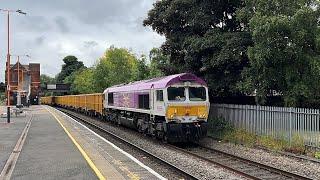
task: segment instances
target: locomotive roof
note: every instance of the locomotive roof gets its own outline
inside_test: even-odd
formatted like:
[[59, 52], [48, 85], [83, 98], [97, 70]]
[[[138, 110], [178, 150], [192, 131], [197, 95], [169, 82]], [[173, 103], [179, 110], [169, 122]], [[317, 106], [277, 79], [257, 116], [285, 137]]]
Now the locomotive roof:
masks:
[[207, 86], [207, 85], [204, 80], [190, 73], [181, 73], [183, 74], [178, 74], [162, 77], [145, 80], [138, 81], [126, 84], [122, 84], [113, 86], [106, 89], [105, 91], [111, 92], [130, 91], [134, 91], [147, 90], [152, 88], [157, 89], [161, 89], [176, 83], [188, 81], [193, 82], [195, 82], [202, 85]]

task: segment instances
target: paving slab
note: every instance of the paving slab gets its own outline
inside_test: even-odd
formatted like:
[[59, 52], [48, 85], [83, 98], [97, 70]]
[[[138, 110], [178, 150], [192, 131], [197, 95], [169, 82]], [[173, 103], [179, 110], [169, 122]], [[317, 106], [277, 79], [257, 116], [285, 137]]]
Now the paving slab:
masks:
[[[0, 173], [3, 168], [5, 164], [16, 144], [22, 132], [25, 127], [28, 120], [30, 119], [31, 115], [29, 111], [26, 111], [26, 116], [12, 116], [11, 119], [11, 123], [7, 123], [7, 118], [0, 118]], [[6, 112], [6, 106], [0, 106], [0, 114], [4, 112]]]
[[157, 179], [163, 179], [165, 178], [130, 155], [107, 140], [96, 134], [95, 133], [68, 116], [53, 108], [46, 107], [59, 118], [62, 123], [70, 132], [86, 151], [92, 160], [97, 166], [101, 171], [102, 174], [108, 179], [144, 179], [148, 180]]
[[[0, 118], [0, 172], [9, 166], [12, 170], [8, 178], [15, 180], [54, 179], [106, 179], [110, 180], [133, 179], [163, 179], [163, 177], [144, 165], [136, 159], [89, 129], [52, 107], [51, 106], [32, 106], [24, 110], [26, 113], [22, 116], [12, 116], [10, 124], [6, 123], [6, 118]], [[17, 158], [12, 166], [7, 162], [11, 162], [13, 156]], [[16, 144], [22, 144], [22, 148], [18, 152]], [[6, 107], [0, 106], [0, 111], [6, 111]]]
[[0, 172], [11, 153], [25, 126], [28, 119], [32, 118], [30, 128], [19, 156], [10, 179], [21, 179], [25, 180], [44, 179], [97, 179], [96, 175], [83, 157], [80, 152], [55, 119], [41, 106], [31, 106], [27, 112], [26, 117], [13, 117], [12, 120], [13, 123], [9, 125], [5, 124], [0, 125], [0, 136], [1, 138], [3, 134], [11, 138], [6, 140], [0, 139], [0, 144], [5, 144], [5, 148], [0, 149], [0, 157], [1, 161]]

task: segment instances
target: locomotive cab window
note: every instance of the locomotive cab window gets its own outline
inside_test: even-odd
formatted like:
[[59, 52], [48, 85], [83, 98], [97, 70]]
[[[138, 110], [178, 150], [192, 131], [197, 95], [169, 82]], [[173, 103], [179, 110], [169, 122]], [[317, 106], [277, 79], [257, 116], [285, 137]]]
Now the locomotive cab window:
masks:
[[163, 101], [163, 90], [157, 90], [156, 93], [156, 101]]
[[189, 97], [190, 101], [205, 101], [206, 99], [206, 91], [204, 87], [189, 87]]
[[114, 103], [114, 99], [113, 94], [115, 93], [108, 93], [108, 105], [113, 105]]
[[168, 100], [171, 101], [185, 101], [186, 99], [185, 92], [185, 88], [183, 87], [170, 87], [167, 89], [168, 95]]

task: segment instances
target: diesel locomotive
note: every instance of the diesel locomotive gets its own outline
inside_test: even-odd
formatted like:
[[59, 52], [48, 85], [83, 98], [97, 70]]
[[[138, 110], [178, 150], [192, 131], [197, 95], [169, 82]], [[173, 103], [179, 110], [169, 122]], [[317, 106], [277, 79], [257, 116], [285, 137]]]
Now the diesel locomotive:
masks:
[[210, 107], [207, 84], [201, 78], [189, 73], [182, 73], [168, 76], [113, 86], [108, 88], [102, 93], [74, 95], [61, 96], [41, 97], [42, 104], [54, 105], [78, 111], [92, 116], [96, 116], [104, 120], [113, 122], [122, 125], [136, 129], [140, 132], [171, 142], [180, 142], [197, 141], [206, 136], [207, 132], [207, 120]]

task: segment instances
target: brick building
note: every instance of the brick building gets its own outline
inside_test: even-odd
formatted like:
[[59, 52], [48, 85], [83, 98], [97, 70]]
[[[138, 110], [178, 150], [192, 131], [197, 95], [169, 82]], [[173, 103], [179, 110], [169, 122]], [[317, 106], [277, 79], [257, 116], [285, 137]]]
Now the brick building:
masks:
[[[17, 98], [18, 92], [20, 92], [21, 98], [21, 103], [26, 105], [29, 99], [31, 104], [38, 104], [38, 96], [40, 89], [40, 64], [38, 63], [29, 63], [29, 65], [23, 65], [18, 62], [15, 64], [11, 64], [10, 67], [10, 105], [14, 105], [17, 104]], [[5, 81], [7, 85], [7, 72], [6, 70], [5, 77]]]

